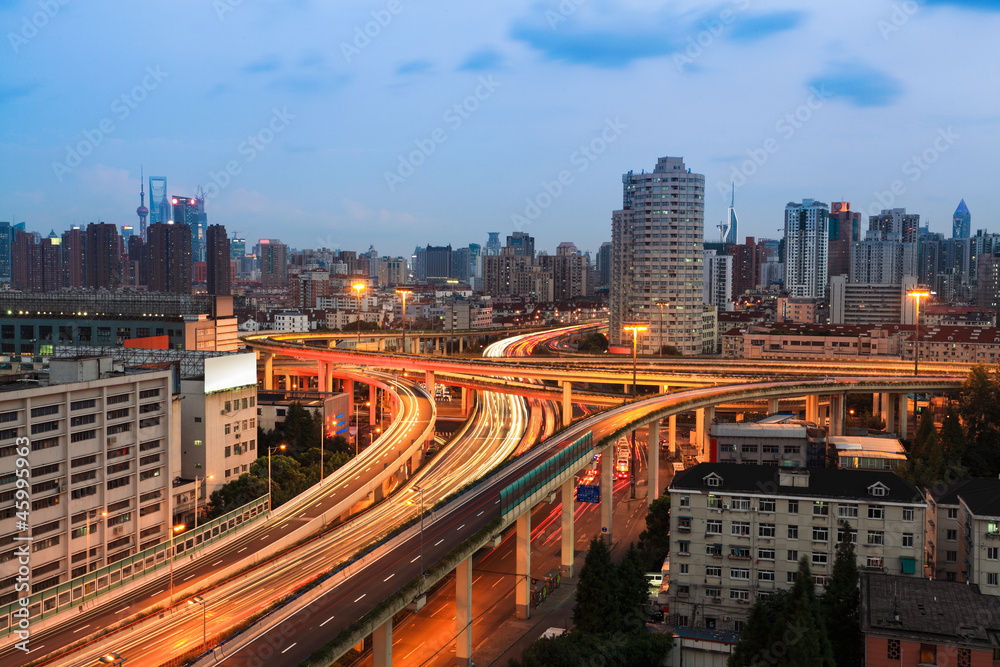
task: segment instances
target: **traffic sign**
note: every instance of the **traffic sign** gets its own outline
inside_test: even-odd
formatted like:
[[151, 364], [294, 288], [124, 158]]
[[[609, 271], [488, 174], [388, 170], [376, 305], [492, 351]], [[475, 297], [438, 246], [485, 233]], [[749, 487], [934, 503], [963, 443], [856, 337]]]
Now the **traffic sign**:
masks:
[[576, 497], [577, 502], [590, 503], [600, 503], [601, 501], [600, 485], [578, 485]]

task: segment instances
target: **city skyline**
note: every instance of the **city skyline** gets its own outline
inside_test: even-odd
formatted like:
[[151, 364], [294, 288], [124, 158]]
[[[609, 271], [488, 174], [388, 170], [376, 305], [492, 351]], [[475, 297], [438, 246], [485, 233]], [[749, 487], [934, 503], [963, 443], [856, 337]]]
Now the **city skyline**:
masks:
[[[171, 195], [193, 196], [204, 186], [208, 219], [249, 240], [278, 236], [291, 247], [376, 248], [386, 255], [409, 255], [416, 245], [484, 243], [488, 231], [531, 233], [546, 250], [566, 240], [594, 253], [610, 236], [611, 212], [619, 206], [616, 183], [624, 171], [675, 154], [706, 178], [705, 238], [726, 218], [733, 180], [742, 236], [775, 238], [789, 200], [849, 201], [864, 217], [881, 208], [905, 207], [947, 237], [958, 201], [967, 201], [974, 229], [995, 227], [996, 197], [980, 164], [987, 163], [998, 138], [992, 93], [965, 64], [988, 70], [998, 56], [979, 49], [1000, 23], [996, 6], [970, 0], [929, 0], [911, 5], [850, 3], [804, 9], [789, 2], [695, 4], [513, 3], [487, 8], [424, 9], [402, 2], [257, 7], [224, 0], [213, 5], [171, 6], [173, 15], [188, 18], [186, 49], [164, 50], [146, 34], [166, 6], [128, 7], [111, 20], [67, 3], [39, 20], [37, 2], [10, 2], [0, 12], [6, 52], [0, 100], [9, 119], [0, 133], [7, 165], [0, 189], [0, 218], [57, 231], [97, 221], [136, 226], [141, 174], [167, 176]], [[946, 51], [925, 46], [956, 32], [964, 37]], [[954, 110], [954, 90], [963, 90], [963, 109]]]

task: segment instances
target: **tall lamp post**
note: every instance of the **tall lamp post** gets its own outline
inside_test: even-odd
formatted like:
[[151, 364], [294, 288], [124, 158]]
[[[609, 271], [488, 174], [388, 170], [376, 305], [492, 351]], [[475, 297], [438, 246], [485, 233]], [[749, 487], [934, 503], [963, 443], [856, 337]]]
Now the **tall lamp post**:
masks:
[[663, 357], [663, 307], [669, 307], [669, 301], [659, 301], [655, 303], [659, 309], [659, 356]]
[[197, 596], [197, 595], [188, 600], [188, 604], [198, 604], [202, 606], [203, 612], [203, 650], [207, 645], [207, 601], [201, 596]]
[[637, 338], [639, 333], [647, 331], [648, 329], [647, 325], [637, 324], [631, 324], [623, 326], [623, 330], [632, 333], [633, 343], [633, 371], [632, 394], [633, 396], [637, 396]]
[[420, 510], [420, 553], [421, 577], [425, 576], [423, 552], [424, 551], [423, 528], [424, 504], [424, 488], [416, 485], [415, 485], [408, 490], [411, 492], [416, 492], [420, 494], [419, 502]]
[[271, 455], [273, 451], [286, 449], [286, 444], [281, 444], [277, 446], [268, 448], [268, 513], [270, 514], [272, 507], [271, 497], [272, 489], [271, 464]]
[[402, 299], [402, 352], [407, 354], [406, 341], [406, 303], [407, 295], [411, 294], [412, 290], [401, 289], [397, 289], [396, 293], [400, 295]]
[[359, 282], [352, 285], [352, 289], [355, 290], [357, 297], [357, 338], [356, 351], [360, 351], [361, 316], [361, 294], [366, 288], [365, 283]]
[[169, 556], [170, 560], [170, 594], [168, 608], [171, 608], [173, 604], [173, 578], [174, 546], [174, 535], [182, 532], [186, 529], [185, 525], [181, 524], [173, 526], [170, 535], [170, 552]]
[[908, 296], [915, 298], [915, 329], [914, 352], [914, 376], [918, 376], [919, 347], [920, 339], [920, 302], [921, 298], [929, 298], [932, 293], [926, 289], [916, 289], [908, 292]]

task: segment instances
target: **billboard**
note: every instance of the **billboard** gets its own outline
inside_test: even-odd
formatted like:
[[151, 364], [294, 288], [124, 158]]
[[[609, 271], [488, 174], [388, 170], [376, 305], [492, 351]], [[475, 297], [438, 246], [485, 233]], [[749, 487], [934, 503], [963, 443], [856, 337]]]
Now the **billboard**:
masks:
[[204, 382], [206, 394], [242, 387], [257, 385], [257, 371], [256, 356], [253, 352], [216, 357], [209, 357], [204, 360]]

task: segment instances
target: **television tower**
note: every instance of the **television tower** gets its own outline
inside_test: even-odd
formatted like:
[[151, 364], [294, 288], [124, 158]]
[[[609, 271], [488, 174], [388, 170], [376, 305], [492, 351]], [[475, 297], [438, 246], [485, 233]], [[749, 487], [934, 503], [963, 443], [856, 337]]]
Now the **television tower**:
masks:
[[147, 233], [147, 217], [149, 213], [149, 209], [145, 206], [144, 197], [143, 170], [141, 165], [140, 186], [140, 206], [135, 210], [139, 218], [140, 231], [140, 235], [144, 242], [146, 241]]

